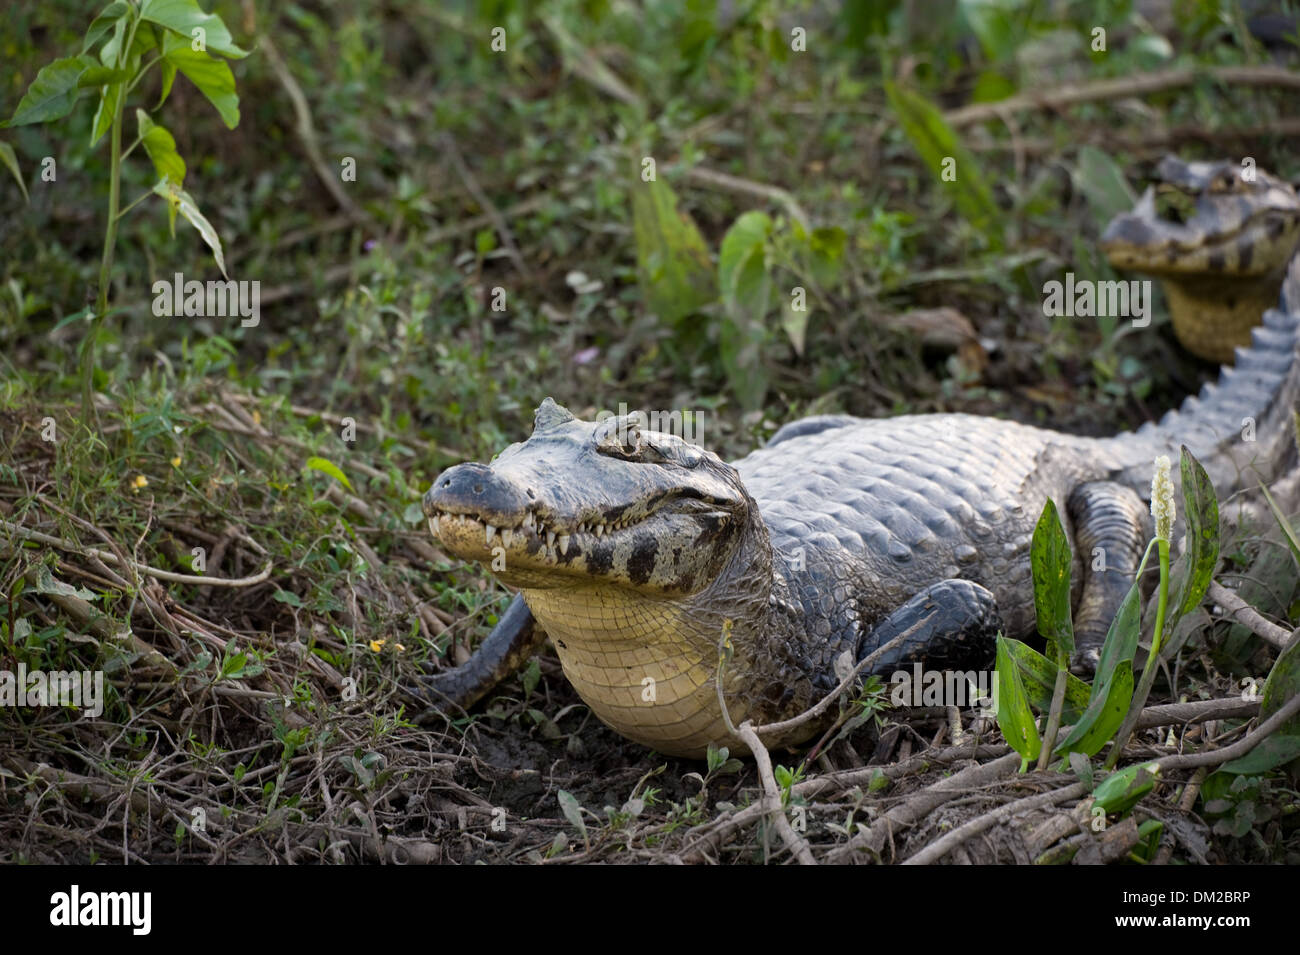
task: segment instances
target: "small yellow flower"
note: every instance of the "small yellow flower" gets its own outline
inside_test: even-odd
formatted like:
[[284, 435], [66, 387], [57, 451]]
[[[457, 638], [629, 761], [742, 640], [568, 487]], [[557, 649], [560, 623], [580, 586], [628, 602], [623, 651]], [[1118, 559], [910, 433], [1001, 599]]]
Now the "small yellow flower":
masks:
[[398, 643], [395, 646], [398, 652], [404, 652], [406, 648], [402, 644]]
[[370, 641], [370, 648], [372, 652], [379, 653], [382, 649], [386, 642], [386, 640], [374, 640]]
[[173, 457], [170, 461], [171, 465], [175, 468], [179, 468], [182, 461], [181, 456], [178, 455]]
[[261, 420], [260, 411], [255, 408], [252, 411], [251, 416], [254, 423], [260, 426], [262, 422]]
[[1171, 463], [1167, 456], [1161, 455], [1155, 461], [1155, 468], [1152, 481], [1151, 510], [1155, 523], [1155, 534], [1159, 539], [1170, 541], [1175, 517], [1174, 490], [1170, 475]]
[[142, 488], [147, 487], [149, 482], [143, 474], [138, 474], [132, 482], [132, 487], [133, 493], [137, 493]]

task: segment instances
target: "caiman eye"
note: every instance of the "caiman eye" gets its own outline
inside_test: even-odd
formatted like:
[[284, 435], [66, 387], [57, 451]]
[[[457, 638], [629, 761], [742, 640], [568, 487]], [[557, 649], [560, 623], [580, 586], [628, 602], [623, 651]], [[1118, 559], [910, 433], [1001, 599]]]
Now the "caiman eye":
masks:
[[648, 446], [644, 440], [639, 427], [635, 424], [626, 420], [611, 419], [610, 423], [597, 442], [597, 450], [601, 453], [628, 459], [637, 459]]

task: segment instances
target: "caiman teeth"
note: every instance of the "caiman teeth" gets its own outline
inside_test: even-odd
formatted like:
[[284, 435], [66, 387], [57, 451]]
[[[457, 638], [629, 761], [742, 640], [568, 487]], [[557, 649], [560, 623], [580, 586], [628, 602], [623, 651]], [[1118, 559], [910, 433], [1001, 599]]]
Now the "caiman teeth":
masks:
[[547, 546], [549, 547], [553, 546], [556, 540], [557, 536], [554, 531], [547, 531], [546, 536], [547, 542]]
[[558, 537], [561, 555], [566, 555], [570, 544], [570, 535], [564, 534]]
[[531, 531], [535, 526], [536, 521], [533, 513], [530, 510], [526, 515], [523, 521], [523, 527]]
[[434, 536], [440, 536], [440, 516], [429, 517], [428, 521], [431, 532]]
[[606, 527], [603, 523], [596, 526], [596, 536], [599, 537], [603, 536], [606, 532]]
[[501, 530], [503, 544], [506, 548], [510, 547], [513, 539], [514, 531], [509, 528]]
[[490, 545], [494, 536], [495, 536], [497, 529], [495, 526], [488, 524], [485, 527], [486, 544]]

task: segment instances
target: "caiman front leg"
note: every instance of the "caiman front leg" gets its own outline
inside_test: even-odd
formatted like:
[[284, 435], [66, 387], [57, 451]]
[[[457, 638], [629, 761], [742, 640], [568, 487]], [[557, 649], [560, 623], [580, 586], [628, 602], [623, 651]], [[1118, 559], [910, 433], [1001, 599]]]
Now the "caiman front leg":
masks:
[[522, 596], [517, 593], [493, 630], [465, 664], [447, 672], [418, 677], [419, 686], [411, 689], [415, 695], [430, 702], [433, 708], [417, 716], [417, 722], [426, 723], [453, 708], [467, 709], [490, 692], [494, 687], [520, 667], [545, 640], [545, 632], [537, 625]]
[[878, 623], [863, 639], [857, 657], [859, 661], [912, 628], [917, 627], [903, 642], [886, 654], [871, 667], [872, 672], [882, 675], [917, 662], [932, 670], [981, 668], [991, 664], [995, 655], [995, 638], [1004, 628], [993, 593], [976, 582], [954, 578], [941, 581], [922, 590]]
[[1132, 583], [1150, 535], [1148, 508], [1131, 487], [1110, 482], [1093, 482], [1078, 486], [1069, 498], [1068, 510], [1074, 525], [1077, 552], [1083, 563], [1083, 591], [1074, 618], [1075, 652], [1070, 667], [1077, 674], [1090, 677], [1095, 671], [1107, 631]]

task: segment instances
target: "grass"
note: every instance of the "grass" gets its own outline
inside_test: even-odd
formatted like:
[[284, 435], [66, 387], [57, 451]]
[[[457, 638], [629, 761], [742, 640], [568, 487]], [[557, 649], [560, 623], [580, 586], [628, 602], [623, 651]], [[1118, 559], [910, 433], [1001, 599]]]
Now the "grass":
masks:
[[[482, 15], [440, 4], [295, 6], [262, 23], [306, 93], [330, 162], [355, 158], [357, 219], [335, 207], [303, 156], [284, 89], [258, 52], [235, 65], [245, 116], [233, 132], [186, 101], [199, 95], [179, 81], [168, 108], [194, 118], [172, 127], [206, 211], [225, 236], [232, 277], [262, 281], [262, 324], [153, 317], [148, 306], [154, 278], [211, 275], [206, 250], [191, 231], [168, 239], [163, 209], [144, 206], [121, 224], [111, 300], [124, 311], [101, 325], [95, 374], [99, 428], [81, 423], [74, 354], [86, 324], [64, 321], [85, 307], [98, 270], [105, 155], [87, 151], [91, 111], [82, 106], [60, 130], [4, 130], [28, 173], [55, 156], [57, 182], [31, 183], [32, 203], [0, 176], [0, 424], [0, 518], [67, 543], [58, 547], [0, 533], [0, 665], [104, 670], [111, 692], [100, 722], [49, 709], [6, 710], [0, 752], [0, 856], [9, 860], [659, 859], [691, 850], [705, 828], [752, 797], [752, 769], [717, 776], [622, 741], [588, 714], [546, 652], [470, 717], [416, 728], [404, 684], [420, 669], [463, 661], [509, 596], [488, 576], [436, 552], [416, 505], [435, 474], [454, 462], [487, 459], [526, 433], [534, 406], [549, 394], [582, 415], [619, 405], [704, 412], [709, 447], [735, 457], [798, 415], [838, 411], [874, 415], [946, 410], [999, 415], [1096, 434], [1133, 426], [1172, 405], [1210, 372], [1179, 354], [1162, 317], [1147, 334], [1042, 316], [1040, 285], [1069, 267], [1109, 277], [1096, 254], [1097, 216], [1073, 178], [1080, 146], [1135, 139], [1153, 124], [1197, 124], [1214, 134], [1210, 145], [1170, 143], [1190, 155], [1253, 155], [1264, 169], [1293, 176], [1298, 169], [1281, 136], [1244, 140], [1224, 131], [1244, 115], [1261, 125], [1288, 114], [1287, 92], [1201, 85], [1151, 97], [1137, 117], [1109, 102], [1023, 116], [1016, 137], [996, 122], [962, 131], [1003, 214], [983, 230], [965, 223], [894, 119], [879, 80], [903, 72], [933, 102], [955, 106], [992, 75], [1017, 88], [1185, 63], [1261, 62], [1265, 58], [1199, 6], [1181, 23], [1178, 59], [1152, 62], [1150, 50], [1116, 44], [1109, 57], [1067, 56], [1057, 77], [1031, 77], [1013, 54], [1054, 27], [1078, 31], [1096, 14], [1075, 4], [1060, 22], [1028, 23], [1006, 51], [984, 35], [973, 52], [959, 30], [917, 44], [897, 19], [875, 34], [850, 18], [808, 19], [810, 51], [789, 51], [790, 12], [763, 2], [684, 22], [673, 5], [556, 4], [550, 10], [572, 44], [523, 6], [505, 1]], [[843, 267], [815, 295], [802, 356], [769, 309], [754, 371], [766, 383], [756, 408], [740, 401], [718, 345], [726, 310], [716, 302], [675, 323], [648, 313], [639, 276], [631, 196], [649, 151], [714, 257], [733, 222], [754, 209], [789, 224], [786, 205], [692, 180], [696, 165], [788, 190], [813, 223], [843, 233]], [[39, 66], [73, 40], [85, 11], [65, 0], [12, 14], [0, 113], [12, 107]], [[1224, 695], [1263, 665], [1254, 644], [1222, 625], [1182, 649], [1169, 694]], [[1239, 543], [1237, 571], [1262, 583], [1252, 598], [1285, 617], [1296, 585], [1284, 546], [1263, 534]], [[958, 310], [993, 348], [975, 362], [899, 328], [898, 315], [943, 307]], [[883, 761], [934, 742], [943, 722], [881, 712], [848, 738]], [[845, 840], [879, 785], [868, 779], [857, 790], [808, 800], [809, 838], [820, 848]], [[1292, 817], [1282, 812], [1215, 847], [1220, 859], [1278, 859], [1296, 853]], [[132, 573], [130, 561], [178, 575], [271, 576], [244, 587], [209, 587]], [[797, 244], [775, 245], [767, 262], [774, 290], [802, 281]], [[716, 852], [726, 860], [763, 860], [764, 835], [752, 828]], [[1114, 155], [1134, 183], [1165, 147], [1122, 148]], [[559, 788], [585, 806], [589, 848], [560, 810]], [[631, 103], [588, 79], [599, 62], [629, 85]], [[134, 197], [152, 185], [142, 164], [126, 163], [121, 194]], [[1286, 785], [1269, 776], [1248, 795], [1275, 806]], [[496, 23], [511, 37], [505, 55], [487, 55], [485, 38]], [[449, 135], [464, 158], [473, 189], [437, 144]], [[506, 220], [522, 269], [475, 192]], [[902, 774], [891, 795], [948, 770]], [[326, 459], [353, 488], [306, 463]], [[229, 24], [242, 22], [236, 3], [217, 3]], [[1125, 3], [1107, 15], [1131, 27]]]

